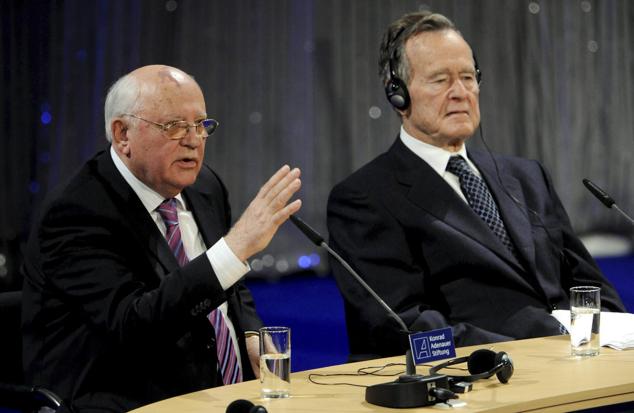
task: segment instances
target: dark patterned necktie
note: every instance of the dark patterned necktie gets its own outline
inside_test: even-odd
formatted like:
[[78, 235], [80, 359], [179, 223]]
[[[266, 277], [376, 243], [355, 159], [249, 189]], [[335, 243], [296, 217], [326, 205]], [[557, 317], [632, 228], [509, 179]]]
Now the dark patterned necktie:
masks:
[[516, 255], [514, 246], [506, 230], [494, 200], [483, 179], [474, 174], [472, 170], [462, 156], [451, 156], [447, 166], [447, 171], [452, 173], [458, 176], [462, 191], [471, 207], [476, 213], [511, 252]]
[[[225, 385], [240, 382], [242, 381], [242, 373], [238, 362], [233, 343], [228, 327], [220, 310], [215, 309], [207, 316], [213, 326], [216, 334], [218, 365]], [[189, 260], [184, 250], [178, 219], [177, 210], [177, 201], [174, 197], [165, 200], [157, 209], [166, 226], [166, 239], [180, 266], [187, 264]]]

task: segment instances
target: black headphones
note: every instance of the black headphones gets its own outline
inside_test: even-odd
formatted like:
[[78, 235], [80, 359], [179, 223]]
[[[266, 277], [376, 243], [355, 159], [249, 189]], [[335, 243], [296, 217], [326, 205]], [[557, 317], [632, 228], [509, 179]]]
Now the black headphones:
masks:
[[495, 374], [500, 382], [504, 384], [508, 383], [513, 374], [514, 370], [513, 362], [506, 352], [497, 352], [487, 349], [480, 349], [475, 351], [468, 356], [454, 359], [435, 366], [430, 369], [430, 375], [436, 373], [440, 370], [450, 366], [466, 362], [470, 375], [446, 375], [451, 379], [455, 381], [470, 382], [491, 377]]
[[403, 26], [396, 34], [392, 40], [388, 43], [388, 47], [392, 49], [389, 60], [389, 66], [388, 81], [385, 86], [385, 91], [387, 99], [393, 107], [399, 110], [404, 110], [408, 108], [410, 103], [410, 99], [407, 87], [404, 81], [400, 79], [396, 73], [395, 68], [397, 58], [396, 54], [398, 49], [395, 45], [397, 40], [405, 29]]
[[[410, 97], [405, 82], [397, 76], [395, 69], [397, 58], [397, 53], [398, 47], [395, 47], [396, 42], [406, 28], [402, 27], [396, 34], [390, 43], [392, 51], [389, 60], [389, 67], [388, 80], [385, 86], [385, 91], [387, 99], [394, 108], [398, 110], [406, 110], [410, 104]], [[473, 56], [477, 83], [481, 84], [482, 74], [479, 68], [476, 57], [474, 52]]]
[[248, 400], [239, 399], [232, 402], [227, 406], [226, 413], [267, 413], [266, 408], [260, 405], [255, 405]]

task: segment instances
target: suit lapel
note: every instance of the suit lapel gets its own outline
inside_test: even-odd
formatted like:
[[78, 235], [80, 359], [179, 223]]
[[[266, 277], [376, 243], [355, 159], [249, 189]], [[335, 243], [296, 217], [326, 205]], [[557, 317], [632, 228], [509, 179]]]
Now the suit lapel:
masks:
[[214, 244], [224, 235], [222, 226], [218, 221], [218, 214], [213, 213], [214, 209], [221, 208], [208, 195], [192, 187], [184, 189], [183, 194], [188, 203], [188, 207], [191, 211], [198, 227], [199, 232], [202, 234], [203, 240], [207, 248], [211, 247]]
[[109, 151], [105, 151], [98, 160], [98, 173], [102, 176], [106, 183], [110, 188], [113, 198], [118, 200], [117, 204], [120, 205], [120, 213], [122, 220], [126, 221], [132, 233], [138, 242], [146, 247], [150, 256], [154, 257], [163, 268], [155, 268], [157, 274], [168, 273], [178, 268], [178, 263], [173, 253], [151, 217], [136, 194], [117, 170], [111, 158]]
[[430, 166], [407, 148], [398, 138], [389, 153], [396, 158], [397, 172], [397, 179], [402, 185], [410, 187], [407, 197], [415, 204], [448, 225], [479, 243], [506, 261], [510, 263], [519, 270], [524, 270], [517, 260], [495, 235], [486, 224]]
[[469, 151], [469, 156], [477, 166], [484, 178], [495, 200], [508, 233], [515, 245], [518, 253], [524, 260], [531, 272], [535, 272], [535, 252], [529, 215], [519, 181], [507, 171], [503, 163], [497, 161], [499, 172], [490, 155], [484, 153]]

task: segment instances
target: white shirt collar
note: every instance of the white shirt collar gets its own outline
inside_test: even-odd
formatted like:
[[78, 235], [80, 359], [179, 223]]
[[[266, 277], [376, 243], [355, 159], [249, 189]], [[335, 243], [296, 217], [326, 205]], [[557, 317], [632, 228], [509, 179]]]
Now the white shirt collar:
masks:
[[450, 157], [458, 155], [462, 156], [467, 162], [476, 172], [479, 175], [475, 166], [470, 160], [467, 155], [466, 146], [463, 144], [461, 148], [456, 152], [451, 152], [427, 143], [415, 138], [405, 131], [404, 127], [401, 125], [400, 138], [404, 145], [433, 168], [440, 176], [444, 176], [448, 162]]
[[[120, 158], [111, 145], [110, 150], [110, 155], [117, 169], [139, 198], [148, 212], [153, 213], [156, 209], [165, 199], [164, 197], [149, 187], [135, 176], [128, 168]], [[181, 193], [180, 193], [174, 197], [178, 200], [178, 208], [185, 209], [185, 204]]]

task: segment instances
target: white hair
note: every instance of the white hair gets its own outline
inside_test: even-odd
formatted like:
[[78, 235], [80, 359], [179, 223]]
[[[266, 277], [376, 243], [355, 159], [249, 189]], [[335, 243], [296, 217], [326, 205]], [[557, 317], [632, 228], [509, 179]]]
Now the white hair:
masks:
[[135, 76], [127, 74], [116, 81], [109, 89], [105, 100], [104, 111], [106, 138], [108, 142], [112, 143], [113, 139], [111, 127], [113, 119], [121, 116], [127, 113], [133, 113], [137, 110], [140, 103], [140, 97], [143, 85]]
[[[156, 92], [159, 87], [156, 82], [142, 81], [132, 72], [120, 78], [110, 87], [105, 100], [104, 111], [106, 138], [111, 144], [113, 140], [111, 126], [113, 119], [120, 117], [125, 114], [134, 114], [141, 109], [141, 106], [146, 103], [146, 98]], [[190, 79], [199, 87], [194, 77], [178, 69], [167, 66], [161, 66], [170, 71], [173, 78], [176, 74], [181, 74]], [[179, 76], [179, 82], [185, 78]]]

